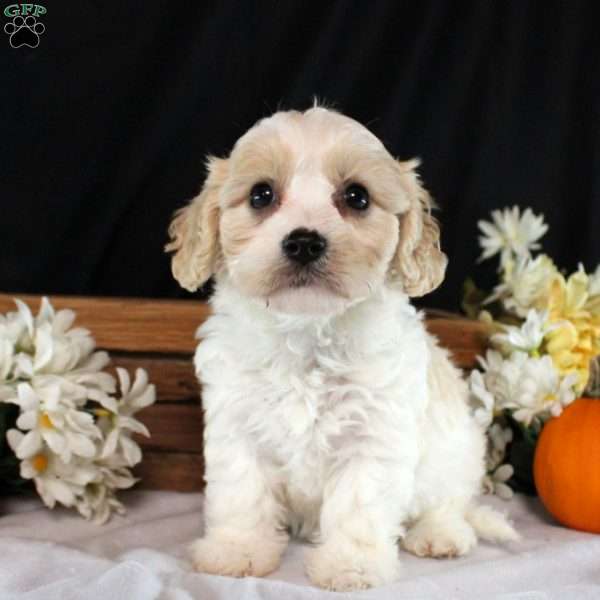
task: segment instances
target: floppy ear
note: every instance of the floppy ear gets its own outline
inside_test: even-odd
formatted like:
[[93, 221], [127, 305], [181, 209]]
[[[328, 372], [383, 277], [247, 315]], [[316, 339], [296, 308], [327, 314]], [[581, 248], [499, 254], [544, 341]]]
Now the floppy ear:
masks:
[[431, 213], [433, 203], [428, 193], [423, 187], [415, 170], [419, 163], [418, 159], [399, 163], [404, 190], [410, 202], [409, 211], [399, 216], [400, 235], [395, 255], [392, 260], [390, 273], [393, 279], [399, 280], [405, 292], [412, 297], [422, 296], [436, 289], [443, 280], [447, 263], [447, 258], [440, 248], [440, 234], [439, 225]]
[[215, 273], [219, 254], [219, 245], [218, 234], [220, 213], [219, 202], [219, 190], [227, 176], [228, 167], [227, 160], [209, 157], [207, 165], [208, 175], [200, 194], [187, 205], [176, 212], [168, 230], [171, 241], [165, 247], [166, 252], [176, 252], [172, 258], [172, 273], [181, 286], [189, 291], [195, 291]]

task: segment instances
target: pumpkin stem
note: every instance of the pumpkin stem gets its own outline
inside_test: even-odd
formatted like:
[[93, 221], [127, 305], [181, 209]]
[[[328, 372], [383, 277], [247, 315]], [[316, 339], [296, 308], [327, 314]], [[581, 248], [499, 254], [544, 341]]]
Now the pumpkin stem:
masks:
[[598, 355], [590, 361], [590, 373], [588, 383], [584, 392], [585, 397], [600, 397], [600, 355]]

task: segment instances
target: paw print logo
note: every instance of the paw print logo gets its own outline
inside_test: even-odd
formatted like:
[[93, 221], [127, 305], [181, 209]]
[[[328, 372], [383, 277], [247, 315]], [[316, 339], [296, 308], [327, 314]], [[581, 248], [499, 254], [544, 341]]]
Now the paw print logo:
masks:
[[4, 26], [4, 30], [9, 36], [9, 40], [12, 48], [18, 48], [22, 46], [27, 46], [31, 48], [35, 48], [39, 45], [40, 35], [44, 33], [46, 27], [40, 22], [38, 22], [35, 16], [31, 15], [24, 17], [20, 16], [16, 16]]

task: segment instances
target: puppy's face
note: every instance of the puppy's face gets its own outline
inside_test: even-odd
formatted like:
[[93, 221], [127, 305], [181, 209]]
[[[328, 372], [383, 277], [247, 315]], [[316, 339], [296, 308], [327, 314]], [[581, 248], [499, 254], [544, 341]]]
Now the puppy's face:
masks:
[[245, 295], [262, 301], [274, 310], [291, 313], [322, 313], [339, 312], [350, 303], [365, 298], [386, 283], [402, 286], [408, 295], [422, 295], [437, 286], [443, 277], [446, 261], [438, 246], [439, 230], [429, 213], [429, 200], [413, 170], [417, 162], [400, 163], [392, 158], [378, 139], [356, 122], [340, 114], [321, 108], [314, 108], [303, 113], [283, 112], [261, 121], [238, 141], [228, 159], [210, 159], [209, 174], [202, 193], [176, 216], [170, 230], [173, 242], [166, 248], [177, 251], [173, 259], [174, 275], [186, 289], [195, 289], [214, 273], [219, 277], [227, 277]]

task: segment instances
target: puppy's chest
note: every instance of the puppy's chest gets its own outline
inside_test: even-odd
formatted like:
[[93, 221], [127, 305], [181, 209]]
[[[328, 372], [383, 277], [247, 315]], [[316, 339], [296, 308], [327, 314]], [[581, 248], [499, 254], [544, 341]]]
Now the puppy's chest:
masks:
[[369, 388], [366, 363], [348, 355], [342, 344], [332, 343], [324, 346], [312, 345], [299, 354], [283, 352], [274, 359], [268, 368], [253, 370], [249, 377], [255, 392], [251, 401], [253, 410], [258, 420], [252, 419], [253, 423], [250, 433], [262, 452], [273, 457], [281, 467], [287, 466], [294, 469], [319, 463], [341, 444], [349, 443], [364, 419], [365, 406], [374, 395]]

